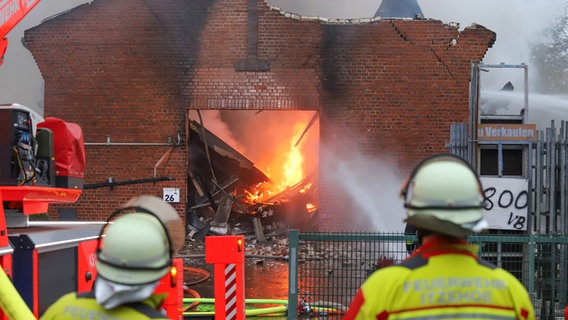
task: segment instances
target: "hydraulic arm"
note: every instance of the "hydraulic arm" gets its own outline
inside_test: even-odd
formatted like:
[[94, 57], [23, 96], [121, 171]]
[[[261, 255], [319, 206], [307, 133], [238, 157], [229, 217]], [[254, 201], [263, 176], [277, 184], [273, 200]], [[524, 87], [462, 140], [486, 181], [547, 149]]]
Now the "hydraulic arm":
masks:
[[0, 67], [3, 63], [3, 59], [8, 45], [7, 35], [41, 0], [0, 0]]

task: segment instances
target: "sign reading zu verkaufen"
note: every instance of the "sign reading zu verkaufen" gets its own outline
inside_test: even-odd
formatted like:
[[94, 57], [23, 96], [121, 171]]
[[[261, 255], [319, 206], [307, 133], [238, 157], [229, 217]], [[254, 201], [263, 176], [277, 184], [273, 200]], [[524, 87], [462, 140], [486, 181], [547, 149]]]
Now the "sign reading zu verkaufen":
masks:
[[536, 124], [478, 124], [477, 131], [477, 139], [481, 141], [495, 141], [499, 140], [504, 141], [521, 141], [536, 140]]

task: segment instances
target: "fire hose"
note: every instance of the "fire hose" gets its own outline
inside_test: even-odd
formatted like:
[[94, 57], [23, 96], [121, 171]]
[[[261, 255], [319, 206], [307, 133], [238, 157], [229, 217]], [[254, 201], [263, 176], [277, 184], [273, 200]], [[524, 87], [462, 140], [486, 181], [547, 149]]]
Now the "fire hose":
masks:
[[8, 319], [29, 320], [35, 320], [36, 318], [20, 295], [21, 294], [17, 291], [12, 282], [6, 274], [3, 268], [0, 268], [0, 307]]

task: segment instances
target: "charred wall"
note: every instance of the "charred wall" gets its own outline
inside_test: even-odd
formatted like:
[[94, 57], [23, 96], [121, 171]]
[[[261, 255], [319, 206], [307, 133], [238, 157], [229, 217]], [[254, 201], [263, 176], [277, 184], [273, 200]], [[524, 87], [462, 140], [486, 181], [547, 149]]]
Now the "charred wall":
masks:
[[[451, 123], [467, 121], [470, 62], [481, 60], [495, 40], [495, 34], [479, 25], [462, 30], [435, 20], [387, 20], [332, 23], [289, 14], [271, 8], [262, 0], [256, 2], [256, 43], [250, 41], [249, 0], [165, 0], [139, 0], [125, 1], [95, 0], [72, 11], [54, 18], [26, 32], [26, 41], [45, 79], [45, 116], [55, 116], [82, 125], [86, 142], [105, 142], [109, 135], [112, 142], [132, 143], [137, 145], [87, 145], [86, 184], [106, 181], [109, 176], [120, 181], [148, 178], [154, 175], [154, 166], [171, 146], [150, 144], [181, 136], [181, 141], [157, 170], [158, 176], [174, 177], [174, 181], [85, 190], [76, 205], [80, 219], [100, 219], [133, 194], [149, 192], [161, 196], [162, 187], [178, 187], [187, 190], [187, 151], [184, 146], [187, 109], [320, 110], [321, 144], [332, 146], [340, 154], [361, 153], [370, 157], [388, 157], [399, 163], [404, 173], [424, 156], [445, 150]], [[328, 213], [322, 224], [326, 230], [343, 230], [352, 211], [352, 203], [320, 174], [320, 210]], [[252, 59], [268, 63], [268, 70], [239, 69], [239, 65]], [[177, 209], [183, 213], [184, 196]]]

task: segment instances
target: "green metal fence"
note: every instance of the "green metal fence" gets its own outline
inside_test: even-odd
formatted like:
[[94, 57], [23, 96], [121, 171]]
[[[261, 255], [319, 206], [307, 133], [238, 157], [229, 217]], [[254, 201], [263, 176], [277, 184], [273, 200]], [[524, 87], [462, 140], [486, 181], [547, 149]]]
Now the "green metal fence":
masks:
[[[400, 262], [408, 256], [406, 249], [406, 240], [415, 240], [415, 236], [409, 236], [399, 233], [301, 233], [296, 230], [291, 230], [289, 240], [289, 307], [300, 304], [299, 313], [289, 312], [288, 319], [314, 317], [341, 318], [342, 313], [351, 301], [362, 282], [375, 270]], [[469, 238], [469, 242], [479, 246], [479, 256], [509, 271], [523, 283], [531, 296], [538, 319], [563, 319], [563, 309], [567, 305], [568, 283], [568, 236], [538, 235], [476, 235]]]

